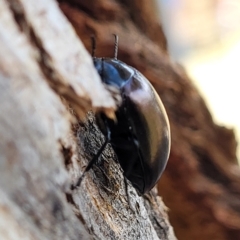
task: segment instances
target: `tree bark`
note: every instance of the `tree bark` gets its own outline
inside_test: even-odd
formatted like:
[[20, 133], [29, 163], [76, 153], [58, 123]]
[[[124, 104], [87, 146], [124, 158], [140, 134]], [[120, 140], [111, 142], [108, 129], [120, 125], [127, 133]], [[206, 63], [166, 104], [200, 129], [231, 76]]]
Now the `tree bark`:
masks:
[[0, 147], [0, 210], [1, 214], [0, 225], [0, 236], [4, 239], [135, 239], [176, 239], [169, 223], [164, 204], [154, 191], [150, 195], [143, 198], [138, 196], [134, 188], [124, 182], [122, 172], [116, 161], [116, 157], [110, 146], [107, 147], [99, 164], [87, 175], [79, 189], [71, 191], [70, 184], [75, 183], [86, 163], [98, 149], [104, 138], [94, 124], [94, 115], [90, 113], [86, 119], [86, 113], [90, 110], [94, 112], [100, 110], [110, 117], [114, 117], [115, 103], [119, 97], [116, 92], [105, 89], [94, 67], [90, 56], [86, 51], [72, 27], [60, 10], [56, 2], [47, 0], [38, 1], [30, 0], [0, 0], [0, 113], [0, 134], [1, 138]]
[[240, 170], [237, 163], [236, 152], [237, 144], [232, 130], [215, 124], [203, 100], [182, 67], [172, 62], [166, 54], [166, 42], [154, 10], [155, 8], [153, 1], [144, 0], [138, 1], [126, 1], [122, 0], [116, 1], [101, 0], [97, 2], [93, 1], [70, 0], [72, 1], [60, 1], [61, 8], [73, 25], [77, 33], [81, 38], [89, 51], [91, 50], [89, 36], [93, 35], [97, 36], [97, 47], [96, 56], [113, 57], [113, 42], [112, 33], [119, 34], [119, 59], [134, 67], [144, 74], [151, 82], [159, 94], [166, 108], [170, 121], [172, 136], [172, 145], [170, 159], [166, 170], [159, 182], [158, 189], [166, 204], [170, 208], [169, 215], [178, 239], [219, 239], [217, 240], [240, 239]]
[[232, 131], [215, 125], [202, 99], [180, 66], [172, 63], [167, 56], [166, 42], [151, 1], [114, 1], [107, 0], [91, 1], [60, 1], [61, 11], [54, 0], [0, 0], [0, 135], [1, 139], [0, 144], [0, 235], [7, 239], [152, 239], [170, 240], [176, 239], [167, 217], [167, 209], [159, 196], [156, 188], [143, 197], [139, 197], [130, 183], [126, 184], [112, 148], [109, 144], [97, 164], [85, 177], [80, 188], [71, 192], [70, 184], [75, 183], [88, 162], [98, 150], [105, 138], [95, 124], [93, 111], [101, 111], [113, 118], [118, 94], [104, 88], [88, 54], [80, 40], [91, 50], [89, 38], [93, 33], [97, 38], [97, 56], [112, 57], [114, 44], [112, 33], [118, 34], [120, 39], [118, 58], [139, 70], [151, 81], [165, 104], [170, 120], [172, 132], [172, 149], [167, 170], [157, 186], [168, 207], [172, 223], [179, 239], [240, 239], [239, 222], [239, 172], [235, 155], [236, 142]]

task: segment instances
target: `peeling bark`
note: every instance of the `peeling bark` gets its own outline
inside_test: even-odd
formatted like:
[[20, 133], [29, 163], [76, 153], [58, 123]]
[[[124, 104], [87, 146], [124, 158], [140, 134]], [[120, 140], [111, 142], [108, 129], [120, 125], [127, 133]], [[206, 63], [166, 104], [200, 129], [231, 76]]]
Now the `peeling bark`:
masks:
[[[61, 8], [73, 25], [76, 31], [90, 51], [89, 36], [95, 34], [97, 38], [97, 47], [96, 56], [112, 57], [113, 46], [112, 33], [119, 34], [119, 59], [136, 68], [150, 80], [159, 94], [165, 106], [170, 119], [172, 135], [172, 147], [171, 154], [167, 168], [158, 185], [158, 189], [166, 204], [170, 208], [169, 215], [178, 239], [219, 239], [217, 240], [240, 239], [240, 170], [237, 163], [236, 152], [237, 144], [232, 130], [215, 124], [203, 100], [180, 65], [172, 63], [165, 52], [164, 39], [158, 37], [158, 41], [152, 36], [151, 29], [156, 29], [157, 20], [153, 8], [152, 1], [141, 1], [141, 5], [134, 1], [115, 1], [101, 0], [92, 5], [81, 0], [61, 1]], [[146, 4], [150, 5], [145, 9]], [[147, 25], [149, 30], [145, 30]]]
[[66, 110], [59, 98], [50, 88], [36, 60], [36, 53], [25, 35], [20, 32], [10, 9], [7, 1], [0, 0], [0, 7], [0, 114], [0, 206], [0, 235], [2, 239], [89, 239], [87, 232], [74, 215], [66, 201], [64, 192], [67, 186], [68, 175], [63, 166], [63, 157], [60, 150], [60, 141], [64, 142], [70, 131], [70, 115]]
[[[71, 26], [59, 10], [56, 2], [47, 0], [38, 2], [23, 0], [13, 0], [9, 2], [9, 6], [12, 11], [16, 23], [20, 31], [27, 36], [29, 42], [34, 48], [36, 54], [35, 58], [38, 64], [50, 85], [59, 95], [64, 97], [73, 105], [75, 110], [81, 117], [85, 117], [85, 112], [91, 108], [99, 108], [104, 110], [107, 115], [112, 116], [112, 113], [115, 108], [115, 104], [109, 93], [103, 87], [98, 76], [93, 69], [93, 65], [91, 57], [87, 53], [84, 47], [77, 37]], [[100, 93], [94, 90], [100, 90]], [[57, 41], [58, 38], [62, 41]], [[90, 81], [87, 79], [93, 79]]]
[[93, 33], [97, 38], [97, 47], [96, 56], [112, 57], [114, 44], [112, 33], [119, 34], [120, 41], [118, 58], [139, 70], [151, 81], [165, 104], [170, 120], [172, 132], [172, 150], [168, 166], [158, 185], [159, 192], [170, 209], [170, 218], [179, 239], [240, 239], [239, 222], [239, 186], [240, 176], [235, 154], [236, 144], [232, 131], [214, 124], [204, 102], [182, 68], [169, 60], [166, 51], [166, 41], [155, 14], [152, 2], [141, 0], [141, 6], [135, 1], [112, 1], [108, 0], [90, 1], [77, 0], [67, 1], [59, 1], [61, 10], [54, 0], [0, 0], [0, 172], [0, 235], [7, 239], [149, 239], [175, 240], [173, 229], [168, 220], [167, 209], [159, 196], [156, 188], [143, 197], [139, 196], [129, 182], [125, 183], [116, 157], [110, 145], [107, 146], [98, 163], [85, 177], [80, 188], [70, 192], [70, 184], [76, 181], [89, 161], [101, 146], [104, 138], [94, 122], [94, 116], [91, 112], [86, 116], [87, 111], [104, 111], [109, 117], [113, 117], [118, 95], [103, 86], [88, 54], [80, 40], [91, 50], [89, 38]]
[[94, 124], [92, 115], [84, 126], [81, 122], [86, 118], [86, 111], [103, 111], [110, 117], [114, 117], [115, 102], [118, 98], [117, 93], [108, 89], [103, 86], [88, 54], [71, 26], [54, 1], [0, 0], [0, 115], [0, 211], [1, 215], [0, 224], [0, 235], [7, 239], [150, 239], [176, 239], [169, 223], [164, 205], [159, 197], [153, 192], [149, 198], [141, 198], [131, 186], [123, 181], [122, 171], [116, 161], [116, 157], [110, 146], [106, 149], [98, 166], [94, 167], [95, 173], [91, 171], [84, 180], [82, 187], [71, 193], [70, 184], [76, 180], [87, 162], [98, 149], [104, 138]]

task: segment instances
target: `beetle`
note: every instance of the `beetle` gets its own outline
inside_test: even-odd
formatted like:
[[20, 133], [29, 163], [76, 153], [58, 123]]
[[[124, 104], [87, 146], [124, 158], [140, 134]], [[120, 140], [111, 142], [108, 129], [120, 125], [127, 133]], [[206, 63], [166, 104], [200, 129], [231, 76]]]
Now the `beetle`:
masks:
[[93, 63], [99, 74], [103, 83], [117, 88], [121, 94], [122, 102], [115, 113], [116, 115], [116, 121], [112, 120], [102, 113], [96, 114], [96, 121], [101, 131], [106, 137], [105, 141], [93, 159], [89, 162], [82, 175], [78, 180], [74, 187], [79, 187], [84, 176], [94, 165], [108, 143], [110, 142], [117, 156], [118, 161], [122, 168], [124, 176], [129, 180], [140, 195], [143, 195], [152, 189], [159, 179], [166, 166], [168, 160], [170, 149], [170, 130], [168, 118], [164, 107], [158, 95], [150, 83], [139, 71], [132, 67], [117, 59], [118, 42], [118, 38], [115, 34], [115, 39], [114, 58], [98, 58], [94, 56], [95, 46], [95, 39], [93, 42]]

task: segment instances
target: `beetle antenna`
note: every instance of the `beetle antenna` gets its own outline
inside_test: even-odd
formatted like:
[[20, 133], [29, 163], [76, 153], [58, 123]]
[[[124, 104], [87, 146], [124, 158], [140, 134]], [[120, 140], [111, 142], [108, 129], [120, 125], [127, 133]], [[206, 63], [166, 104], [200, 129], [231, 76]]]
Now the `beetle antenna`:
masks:
[[114, 59], [117, 59], [118, 51], [118, 35], [114, 34], [113, 34], [115, 38], [114, 52]]
[[96, 39], [94, 35], [92, 35], [91, 38], [92, 54], [91, 52], [93, 59], [95, 57], [96, 43]]

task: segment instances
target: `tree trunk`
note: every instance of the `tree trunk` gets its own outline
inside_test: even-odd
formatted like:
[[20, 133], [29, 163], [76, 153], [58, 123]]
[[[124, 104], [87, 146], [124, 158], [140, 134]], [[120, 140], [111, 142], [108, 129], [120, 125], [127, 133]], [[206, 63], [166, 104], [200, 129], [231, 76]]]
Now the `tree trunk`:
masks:
[[152, 83], [163, 101], [170, 119], [172, 138], [172, 145], [170, 159], [166, 170], [158, 185], [158, 189], [166, 204], [170, 208], [169, 215], [178, 239], [200, 239], [240, 239], [240, 172], [236, 156], [236, 142], [233, 131], [219, 126], [215, 125], [209, 112], [203, 100], [181, 67], [171, 62], [166, 53], [166, 42], [154, 11], [155, 7], [152, 1], [143, 0], [139, 1], [110, 1], [104, 0], [92, 3], [78, 0], [61, 1], [61, 7], [88, 49], [90, 50], [89, 36], [93, 34], [97, 36], [97, 56], [112, 56], [113, 42], [111, 34], [116, 33], [120, 38], [118, 58], [142, 72]]
[[172, 148], [168, 166], [158, 185], [158, 189], [170, 211], [170, 218], [179, 239], [240, 239], [239, 196], [239, 186], [240, 176], [235, 156], [236, 144], [232, 131], [215, 125], [202, 99], [180, 66], [174, 65], [167, 56], [166, 41], [154, 11], [154, 6], [151, 1], [114, 1], [110, 0], [86, 1], [80, 0], [60, 1], [60, 9], [54, 0], [0, 0], [0, 138], [0, 196], [0, 235], [5, 239], [152, 239], [170, 240], [176, 239], [168, 219], [167, 210], [157, 193], [157, 188], [140, 198], [131, 184], [124, 182], [121, 168], [116, 162], [116, 157], [109, 144], [96, 165], [89, 171], [78, 189], [71, 191], [70, 184], [75, 183], [88, 162], [98, 150], [105, 138], [95, 125], [93, 112], [102, 111], [110, 117], [114, 117], [116, 94], [104, 88], [88, 54], [81, 42], [91, 51], [89, 37], [94, 34], [97, 39], [97, 47], [96, 56], [112, 57], [114, 44], [112, 33], [118, 34], [120, 41], [118, 58], [142, 72], [152, 83], [164, 102], [170, 119], [172, 134]]

